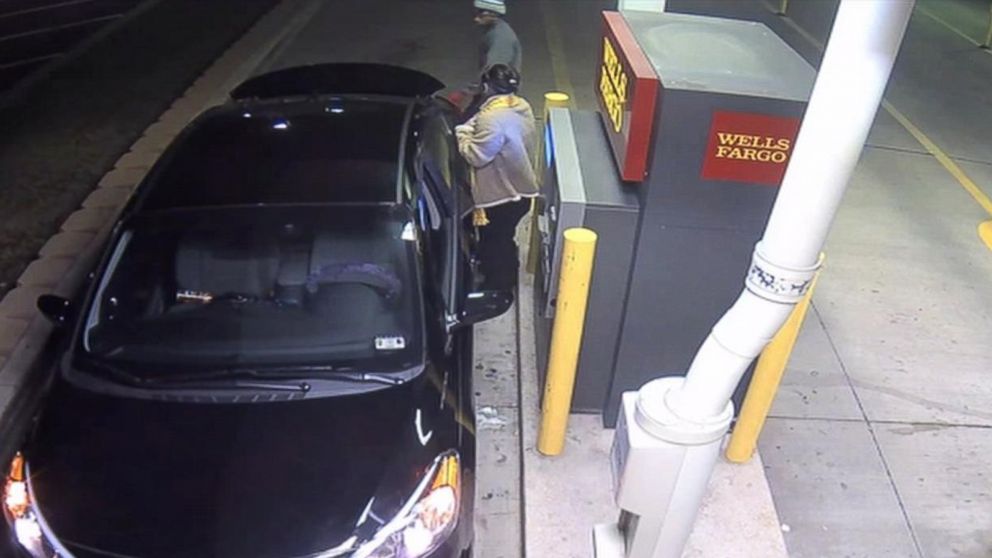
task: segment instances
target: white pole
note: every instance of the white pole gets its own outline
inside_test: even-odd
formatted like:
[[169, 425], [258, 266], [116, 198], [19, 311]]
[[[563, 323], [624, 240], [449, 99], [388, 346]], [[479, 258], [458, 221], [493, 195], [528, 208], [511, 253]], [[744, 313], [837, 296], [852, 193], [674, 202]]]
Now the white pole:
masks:
[[687, 416], [711, 416], [722, 411], [748, 366], [786, 320], [796, 302], [801, 299], [819, 265], [818, 258], [834, 216], [859, 157], [879, 105], [914, 4], [913, 0], [844, 0], [840, 6], [792, 156], [762, 240], [757, 244], [745, 288], [739, 299], [715, 327], [690, 366], [684, 386], [671, 398], [675, 407]]
[[704, 341], [684, 379], [676, 377], [656, 379], [624, 397], [624, 428], [618, 427], [614, 450], [615, 466], [619, 472], [618, 504], [640, 517], [639, 526], [625, 552], [628, 558], [680, 558], [693, 525], [718, 454], [717, 450], [732, 418], [731, 396], [747, 368], [789, 316], [794, 305], [802, 298], [819, 266], [819, 254], [848, 181], [854, 169], [881, 99], [916, 0], [842, 0], [793, 153], [763, 238], [755, 248], [744, 291]]
[[666, 0], [618, 0], [617, 5], [617, 11], [645, 11], [659, 13], [665, 11]]

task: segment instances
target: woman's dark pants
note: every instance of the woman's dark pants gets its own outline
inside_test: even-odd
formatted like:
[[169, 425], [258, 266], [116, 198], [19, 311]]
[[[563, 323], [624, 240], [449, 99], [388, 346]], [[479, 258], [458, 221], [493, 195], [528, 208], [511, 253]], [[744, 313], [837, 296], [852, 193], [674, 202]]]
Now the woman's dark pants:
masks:
[[481, 271], [484, 277], [483, 290], [511, 290], [516, 288], [519, 262], [518, 249], [514, 239], [517, 224], [530, 209], [531, 199], [524, 198], [520, 200], [486, 208], [489, 224], [479, 228], [479, 241], [478, 245]]

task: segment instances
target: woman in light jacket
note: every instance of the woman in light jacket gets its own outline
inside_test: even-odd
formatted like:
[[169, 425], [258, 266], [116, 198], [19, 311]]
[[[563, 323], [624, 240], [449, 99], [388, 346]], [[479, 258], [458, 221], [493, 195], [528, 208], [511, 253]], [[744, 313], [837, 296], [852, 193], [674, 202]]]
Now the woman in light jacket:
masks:
[[484, 289], [512, 290], [517, 285], [518, 255], [514, 237], [517, 224], [530, 208], [530, 199], [538, 195], [536, 176], [531, 162], [536, 140], [536, 124], [529, 102], [516, 95], [520, 82], [519, 73], [508, 65], [496, 63], [483, 74], [483, 91], [487, 97], [476, 115], [455, 129], [460, 153], [474, 169], [472, 191], [476, 208], [476, 224], [480, 225], [479, 234], [479, 250]]

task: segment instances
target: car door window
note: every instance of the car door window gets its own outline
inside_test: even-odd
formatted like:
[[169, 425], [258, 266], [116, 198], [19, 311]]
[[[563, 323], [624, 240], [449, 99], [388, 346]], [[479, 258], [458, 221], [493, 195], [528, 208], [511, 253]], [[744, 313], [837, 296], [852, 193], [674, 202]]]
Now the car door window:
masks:
[[422, 181], [424, 191], [420, 203], [420, 214], [427, 243], [429, 270], [444, 300], [447, 309], [453, 312], [455, 308], [453, 296], [453, 250], [456, 237], [451, 216], [444, 207], [438, 192], [442, 187], [430, 173], [424, 171]]
[[429, 213], [437, 213], [429, 219], [431, 226], [428, 235], [432, 257], [432, 270], [441, 289], [448, 310], [453, 312], [457, 309], [456, 298], [458, 294], [458, 266], [461, 219], [458, 210], [457, 198], [452, 187], [453, 181], [452, 168], [453, 146], [450, 130], [442, 119], [436, 115], [427, 115], [423, 127], [422, 150], [419, 162], [422, 181], [426, 191], [425, 208]]
[[439, 189], [438, 194], [441, 202], [449, 213], [454, 214], [452, 186], [455, 179], [452, 167], [453, 157], [457, 156], [457, 151], [454, 147], [453, 138], [449, 128], [438, 114], [425, 117], [423, 141], [423, 154], [422, 161], [425, 171], [435, 182]]
[[450, 183], [453, 193], [454, 204], [460, 216], [465, 217], [473, 210], [474, 204], [471, 188], [471, 168], [459, 152], [456, 139], [452, 131], [453, 125], [450, 119], [445, 113], [440, 118], [447, 132], [445, 136], [449, 155], [448, 159]]

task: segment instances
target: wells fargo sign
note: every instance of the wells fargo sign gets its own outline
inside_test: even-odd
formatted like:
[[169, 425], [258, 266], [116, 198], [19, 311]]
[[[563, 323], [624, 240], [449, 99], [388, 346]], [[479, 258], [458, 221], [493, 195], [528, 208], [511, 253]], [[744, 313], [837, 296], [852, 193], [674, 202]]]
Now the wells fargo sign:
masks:
[[617, 55], [612, 42], [607, 38], [603, 39], [603, 57], [599, 91], [604, 107], [604, 116], [608, 117], [608, 123], [615, 133], [619, 133], [623, 130], [624, 110], [627, 102], [629, 78]]
[[776, 186], [781, 184], [800, 124], [800, 119], [759, 114], [718, 111], [714, 112], [701, 174], [703, 179], [739, 181]]
[[619, 171], [624, 181], [641, 181], [646, 177], [649, 150], [659, 88], [659, 81], [652, 66], [639, 46], [626, 22], [619, 12], [604, 12], [604, 30], [601, 61], [598, 73], [597, 90], [601, 113]]

